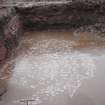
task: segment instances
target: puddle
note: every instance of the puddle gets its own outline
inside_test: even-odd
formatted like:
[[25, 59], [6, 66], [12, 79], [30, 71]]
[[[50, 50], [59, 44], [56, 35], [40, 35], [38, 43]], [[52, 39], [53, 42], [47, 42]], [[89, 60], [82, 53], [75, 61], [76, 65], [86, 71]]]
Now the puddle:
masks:
[[[12, 63], [13, 67], [11, 70], [13, 74], [12, 75], [10, 79], [7, 93], [2, 97], [2, 101], [0, 101], [0, 105], [26, 105], [26, 101], [23, 100], [27, 100], [29, 105], [105, 105], [104, 96], [105, 98], [105, 93], [104, 89], [105, 87], [103, 84], [105, 80], [104, 64], [105, 56], [104, 43], [101, 38], [97, 38], [96, 36], [92, 36], [88, 33], [85, 37], [84, 34], [79, 35], [69, 31], [43, 31], [41, 32], [34, 32], [26, 33], [21, 41], [19, 46], [16, 51], [16, 53], [14, 59], [12, 59], [13, 65]], [[101, 61], [102, 63], [99, 62]]]

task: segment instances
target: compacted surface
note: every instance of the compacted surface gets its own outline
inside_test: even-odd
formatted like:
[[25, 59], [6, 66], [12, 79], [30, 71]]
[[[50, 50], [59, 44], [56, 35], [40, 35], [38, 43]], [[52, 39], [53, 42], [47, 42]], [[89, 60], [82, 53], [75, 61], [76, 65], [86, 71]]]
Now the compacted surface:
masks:
[[[2, 0], [0, 3], [0, 63], [0, 96], [4, 95], [3, 96], [0, 101], [0, 105], [25, 105], [23, 104], [32, 105], [93, 105], [105, 105], [105, 99], [104, 101], [105, 93], [104, 89], [105, 73], [104, 69], [105, 53], [105, 27], [104, 22], [105, 24], [105, 4], [104, 0], [17, 0]], [[44, 31], [30, 32], [25, 34], [17, 49], [15, 53], [11, 54], [12, 50], [17, 47], [21, 34], [22, 29], [29, 31], [30, 30], [61, 29], [78, 29], [74, 32], [68, 31]], [[9, 61], [6, 59], [10, 56], [12, 56]], [[4, 63], [5, 59], [8, 62], [5, 64]], [[84, 32], [88, 31], [89, 33]], [[6, 92], [7, 87], [8, 91]]]
[[9, 70], [11, 65], [11, 69], [12, 75], [9, 82], [8, 87], [8, 91], [3, 96], [0, 102], [0, 105], [27, 105], [25, 104], [34, 105], [105, 105], [105, 84], [104, 86], [105, 80], [105, 70], [104, 72], [105, 64], [104, 66], [105, 56], [104, 43], [102, 39], [97, 36], [93, 35], [93, 36], [87, 33], [81, 33], [81, 34], [69, 31], [44, 31], [40, 32], [30, 32], [26, 33], [21, 41], [19, 46], [16, 51], [13, 58], [9, 63]]

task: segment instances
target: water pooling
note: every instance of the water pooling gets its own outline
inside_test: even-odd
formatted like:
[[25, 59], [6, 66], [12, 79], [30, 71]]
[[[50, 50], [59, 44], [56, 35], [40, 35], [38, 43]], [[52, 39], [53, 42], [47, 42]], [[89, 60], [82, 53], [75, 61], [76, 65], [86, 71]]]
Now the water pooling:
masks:
[[[8, 92], [4, 95], [0, 104], [1, 105], [22, 105], [26, 104], [19, 101], [24, 100], [33, 100], [35, 101], [29, 103], [32, 105], [74, 105], [72, 100], [74, 96], [79, 89], [82, 89], [82, 83], [83, 85], [84, 81], [91, 80], [94, 78], [96, 69], [96, 63], [95, 58], [91, 52], [87, 52], [80, 50], [73, 49], [77, 46], [81, 47], [80, 46], [80, 41], [73, 37], [73, 32], [71, 36], [70, 34], [72, 33], [68, 32], [33, 32], [35, 33], [30, 33], [31, 35], [25, 38], [21, 41], [20, 45], [17, 50], [16, 56], [14, 59], [14, 68], [12, 69], [13, 73], [13, 75], [10, 80]], [[84, 105], [90, 105], [88, 103]], [[79, 104], [74, 104], [77, 105]]]

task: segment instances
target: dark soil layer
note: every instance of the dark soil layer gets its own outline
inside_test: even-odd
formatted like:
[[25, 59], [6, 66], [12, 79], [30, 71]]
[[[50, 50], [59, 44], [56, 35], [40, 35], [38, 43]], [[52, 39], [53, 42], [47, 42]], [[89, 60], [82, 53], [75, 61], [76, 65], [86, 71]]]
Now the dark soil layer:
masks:
[[104, 16], [105, 18], [105, 9], [104, 5], [105, 3], [100, 3], [84, 2], [77, 1], [73, 2], [57, 4], [55, 3], [54, 5], [52, 2], [52, 5], [47, 3], [43, 5], [44, 4], [36, 5], [34, 3], [30, 6], [25, 7], [24, 5], [20, 7], [16, 7], [17, 12], [20, 14], [23, 21], [23, 25], [25, 29], [44, 29], [62, 29], [62, 28], [64, 29], [77, 28], [84, 25], [94, 25], [96, 23], [104, 23], [105, 21]]

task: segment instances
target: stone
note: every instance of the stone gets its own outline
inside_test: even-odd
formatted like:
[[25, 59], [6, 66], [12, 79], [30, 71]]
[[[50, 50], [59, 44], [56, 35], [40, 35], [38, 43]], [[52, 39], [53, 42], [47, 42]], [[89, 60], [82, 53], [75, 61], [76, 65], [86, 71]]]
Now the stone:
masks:
[[1, 36], [0, 45], [0, 60], [5, 59], [3, 58], [7, 58], [3, 56], [5, 55], [6, 56], [5, 54], [9, 55], [10, 52], [11, 54], [12, 49], [16, 48], [17, 44], [18, 46], [19, 36], [21, 32], [21, 24], [19, 18], [19, 17], [16, 13], [14, 8], [5, 7], [1, 7], [3, 8], [0, 8], [0, 15], [1, 13], [0, 18], [0, 31], [1, 29], [0, 38]]
[[6, 68], [5, 71], [2, 67], [4, 66], [7, 59], [8, 58], [9, 58], [13, 50], [17, 47], [19, 40], [22, 28], [21, 30], [21, 24], [18, 14], [16, 14], [15, 9], [12, 7], [0, 7], [0, 96], [4, 94], [6, 91], [8, 78], [6, 79], [4, 78], [3, 80], [2, 75], [3, 77], [2, 71], [5, 75], [6, 73]]

